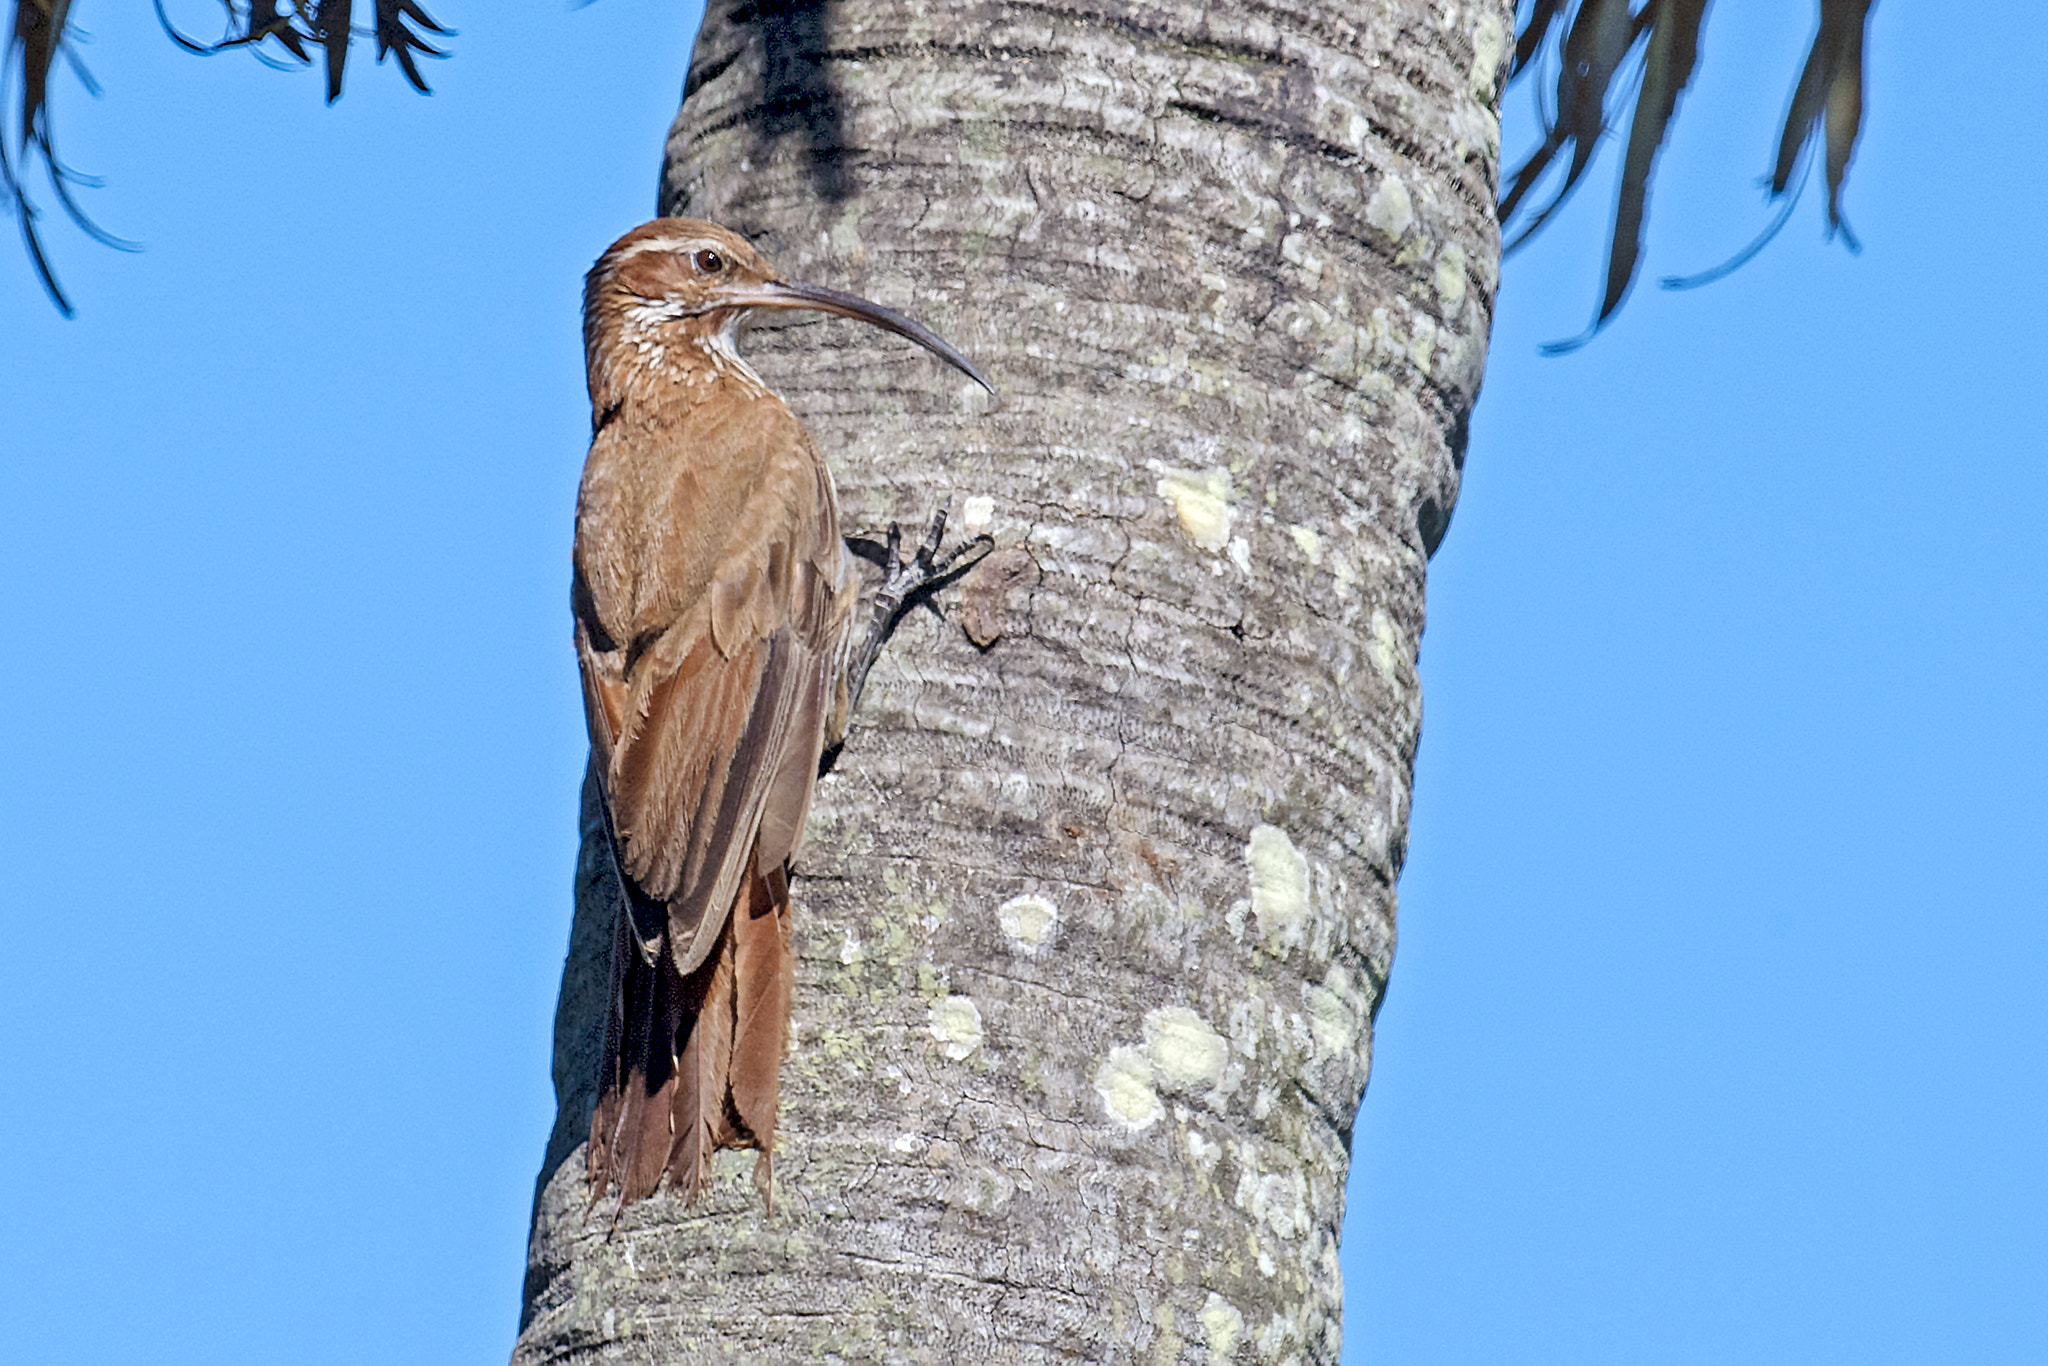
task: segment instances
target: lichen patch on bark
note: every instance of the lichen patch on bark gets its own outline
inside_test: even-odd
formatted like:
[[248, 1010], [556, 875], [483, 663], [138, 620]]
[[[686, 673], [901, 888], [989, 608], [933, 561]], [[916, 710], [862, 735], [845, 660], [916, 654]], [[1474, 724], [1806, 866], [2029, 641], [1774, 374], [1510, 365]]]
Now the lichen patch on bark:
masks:
[[1366, 221], [1389, 237], [1398, 240], [1405, 236], [1415, 221], [1414, 207], [1407, 186], [1399, 176], [1390, 174], [1382, 178], [1367, 204]]
[[1212, 552], [1223, 551], [1230, 544], [1237, 511], [1232, 507], [1231, 471], [1221, 467], [1198, 471], [1171, 469], [1154, 460], [1148, 463], [1160, 474], [1156, 486], [1159, 495], [1170, 504], [1182, 529], [1198, 547]]
[[1033, 894], [1026, 894], [1010, 898], [998, 908], [997, 916], [1000, 927], [1007, 941], [1016, 949], [1028, 954], [1035, 954], [1049, 945], [1057, 934], [1060, 916], [1057, 905], [1045, 897]]
[[1274, 825], [1262, 823], [1252, 828], [1245, 852], [1251, 883], [1250, 907], [1266, 946], [1277, 951], [1302, 945], [1310, 911], [1310, 879], [1308, 862], [1284, 832]]
[[1146, 1052], [1134, 1046], [1122, 1045], [1113, 1049], [1095, 1073], [1094, 1086], [1110, 1119], [1125, 1129], [1136, 1131], [1148, 1128], [1164, 1114], [1164, 1106], [1153, 1084], [1153, 1065]]
[[1148, 1011], [1143, 1022], [1146, 1049], [1159, 1082], [1168, 1089], [1191, 1090], [1200, 1087], [1213, 1087], [1222, 1081], [1229, 1054], [1228, 1042], [1193, 1010], [1184, 1006], [1169, 1006]]
[[1199, 1312], [1208, 1359], [1212, 1366], [1219, 1366], [1232, 1360], [1244, 1327], [1244, 1319], [1241, 1311], [1215, 1292], [1209, 1291]]
[[972, 998], [964, 995], [951, 995], [930, 1007], [928, 1029], [933, 1038], [938, 1041], [945, 1056], [956, 1061], [966, 1059], [982, 1047], [983, 1039], [983, 1023], [980, 1010]]

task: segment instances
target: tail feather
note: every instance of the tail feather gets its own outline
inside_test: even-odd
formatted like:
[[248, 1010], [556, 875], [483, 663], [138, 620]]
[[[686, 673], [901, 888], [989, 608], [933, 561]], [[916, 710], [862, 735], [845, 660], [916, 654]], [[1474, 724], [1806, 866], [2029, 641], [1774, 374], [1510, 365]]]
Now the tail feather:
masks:
[[675, 1037], [689, 1004], [688, 984], [676, 973], [664, 948], [650, 961], [636, 951], [623, 909], [614, 942], [613, 989], [599, 1099], [594, 1111], [587, 1160], [592, 1206], [615, 1184], [622, 1204], [649, 1195], [660, 1181], [673, 1145], [670, 1117], [677, 1080]]
[[773, 1153], [779, 1104], [779, 1070], [786, 1046], [792, 994], [794, 964], [789, 935], [789, 899], [785, 872], [778, 867], [751, 880], [747, 902], [735, 910], [733, 936], [736, 948], [735, 1027], [730, 1075], [730, 1092], [735, 1115], [760, 1154], [753, 1178], [773, 1209]]
[[600, 1096], [593, 1115], [587, 1162], [593, 1203], [615, 1184], [622, 1205], [652, 1195], [664, 1178], [687, 1205], [708, 1185], [711, 1157], [718, 1148], [754, 1148], [761, 1153], [753, 1178], [773, 1205], [773, 1146], [778, 1112], [779, 1070], [787, 1036], [793, 977], [787, 877], [779, 866], [749, 878], [706, 960], [688, 975], [677, 974], [666, 942], [649, 963], [636, 949], [622, 911], [614, 948], [613, 999]]
[[623, 1009], [627, 994], [624, 978], [630, 957], [625, 916], [620, 915], [615, 922], [610, 992], [607, 1011], [604, 1061], [586, 1156], [591, 1208], [603, 1196], [614, 1176], [613, 1160], [623, 1099], [624, 1016]]
[[[679, 1003], [674, 971], [662, 953], [651, 960], [636, 952], [622, 911], [614, 944], [613, 993], [607, 1028], [607, 1048], [599, 1102], [594, 1113], [588, 1159], [593, 1203], [615, 1182], [626, 1200], [642, 1198], [659, 1178], [669, 1145], [665, 1132], [652, 1142], [650, 1117], [666, 1129], [667, 1095], [674, 1088], [673, 1037]], [[646, 1169], [650, 1146], [656, 1163], [651, 1174]]]
[[651, 978], [636, 1021], [628, 1017], [629, 1063], [623, 1084], [624, 1104], [618, 1127], [623, 1150], [614, 1165], [623, 1201], [631, 1202], [653, 1193], [659, 1183], [673, 1142], [670, 1113], [680, 1076], [673, 1041], [688, 1012], [688, 987], [664, 955], [644, 974], [627, 973], [630, 986], [637, 976]]
[[678, 1071], [680, 1082], [673, 1097], [670, 1119], [675, 1144], [665, 1163], [671, 1186], [686, 1203], [693, 1203], [708, 1181], [711, 1155], [718, 1147], [735, 1146], [725, 1115], [732, 1047], [734, 948], [730, 916], [708, 958], [691, 974], [690, 983], [695, 990], [694, 1015], [685, 1027], [687, 1036], [680, 1044]]

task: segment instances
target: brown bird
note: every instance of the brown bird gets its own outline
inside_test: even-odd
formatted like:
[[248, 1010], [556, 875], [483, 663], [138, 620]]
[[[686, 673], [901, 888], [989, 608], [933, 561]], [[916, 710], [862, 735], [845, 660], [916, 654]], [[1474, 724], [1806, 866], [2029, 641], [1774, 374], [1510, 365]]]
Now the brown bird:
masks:
[[852, 629], [860, 577], [840, 534], [833, 481], [811, 435], [735, 351], [735, 331], [757, 309], [811, 309], [858, 319], [910, 338], [995, 392], [967, 358], [919, 324], [851, 294], [782, 280], [741, 237], [706, 221], [671, 218], [639, 226], [605, 251], [585, 280], [584, 331], [594, 433], [579, 492], [572, 599], [588, 726], [623, 903], [617, 917], [605, 1064], [587, 1155], [593, 1202], [616, 1183], [621, 1204], [652, 1194], [664, 1177], [687, 1202], [697, 1198], [718, 1147], [759, 1149], [754, 1179], [772, 1203], [778, 1084], [793, 983], [787, 867], [801, 837], [822, 750], [842, 737], [868, 663], [906, 599], [950, 566], [934, 559], [943, 514], [913, 566], [899, 562], [893, 528], [885, 580], [864, 641]]

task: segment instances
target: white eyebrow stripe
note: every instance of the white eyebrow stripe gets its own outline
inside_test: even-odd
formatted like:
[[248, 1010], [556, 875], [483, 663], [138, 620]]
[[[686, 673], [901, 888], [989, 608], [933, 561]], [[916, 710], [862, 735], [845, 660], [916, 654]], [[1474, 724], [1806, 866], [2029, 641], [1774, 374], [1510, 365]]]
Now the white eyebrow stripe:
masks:
[[707, 239], [663, 237], [647, 239], [629, 245], [617, 253], [616, 260], [621, 260], [644, 253], [660, 251], [681, 254], [697, 249], [720, 249], [719, 245]]

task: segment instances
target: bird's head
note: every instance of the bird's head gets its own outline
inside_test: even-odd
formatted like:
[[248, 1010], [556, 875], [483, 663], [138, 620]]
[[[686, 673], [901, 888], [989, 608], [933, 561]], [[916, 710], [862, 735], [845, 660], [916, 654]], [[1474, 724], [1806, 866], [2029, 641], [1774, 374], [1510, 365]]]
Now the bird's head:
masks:
[[600, 258], [586, 278], [584, 321], [592, 396], [631, 387], [623, 372], [677, 367], [725, 372], [729, 366], [750, 383], [759, 384], [732, 349], [737, 326], [759, 309], [805, 309], [854, 318], [906, 337], [952, 365], [993, 394], [995, 388], [961, 352], [912, 319], [856, 296], [819, 286], [781, 280], [769, 262], [739, 235], [702, 219], [666, 218], [647, 223], [622, 236]]

